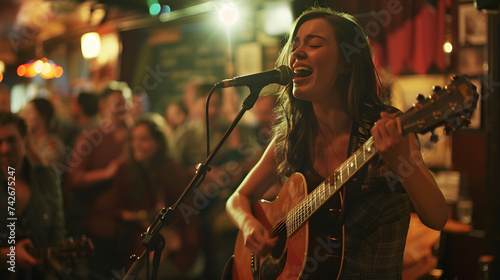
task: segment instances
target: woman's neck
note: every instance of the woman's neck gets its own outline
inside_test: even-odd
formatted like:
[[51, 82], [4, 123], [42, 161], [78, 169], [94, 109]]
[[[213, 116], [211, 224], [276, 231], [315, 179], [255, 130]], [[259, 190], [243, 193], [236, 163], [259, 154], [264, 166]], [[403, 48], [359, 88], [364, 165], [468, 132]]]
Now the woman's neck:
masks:
[[350, 133], [352, 122], [351, 118], [348, 115], [343, 109], [339, 108], [328, 108], [325, 106], [313, 105], [313, 109], [316, 117], [318, 121], [318, 127], [320, 134], [330, 138], [330, 137], [334, 138], [342, 135]]

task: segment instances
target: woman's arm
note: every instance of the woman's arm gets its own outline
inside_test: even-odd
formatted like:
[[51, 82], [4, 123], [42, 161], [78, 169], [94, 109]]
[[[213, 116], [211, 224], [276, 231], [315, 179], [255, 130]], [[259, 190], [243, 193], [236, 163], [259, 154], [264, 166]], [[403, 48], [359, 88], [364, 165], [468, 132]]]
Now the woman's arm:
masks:
[[427, 226], [433, 229], [440, 230], [443, 228], [448, 218], [447, 206], [444, 197], [432, 175], [424, 163], [416, 137], [412, 134], [402, 137], [398, 131], [394, 115], [386, 113], [381, 113], [381, 119], [374, 126], [371, 131], [375, 141], [375, 147], [377, 151], [382, 158], [396, 174], [398, 178], [405, 188], [410, 198], [421, 221]]
[[227, 201], [226, 208], [229, 216], [235, 225], [239, 228], [243, 235], [245, 245], [254, 252], [262, 256], [267, 254], [275, 244], [276, 240], [269, 237], [267, 229], [258, 221], [252, 213], [252, 204], [260, 199], [267, 190], [277, 181], [276, 169], [276, 161], [274, 155], [274, 139], [269, 145], [260, 160], [250, 172], [239, 187]]

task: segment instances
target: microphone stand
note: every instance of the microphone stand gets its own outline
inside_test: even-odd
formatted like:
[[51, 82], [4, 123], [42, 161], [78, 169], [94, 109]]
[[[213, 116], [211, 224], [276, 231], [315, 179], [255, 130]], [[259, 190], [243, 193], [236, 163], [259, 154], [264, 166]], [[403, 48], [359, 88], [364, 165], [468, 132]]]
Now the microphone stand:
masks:
[[[175, 203], [167, 209], [163, 208], [149, 227], [144, 238], [141, 242], [146, 248], [138, 258], [134, 255], [130, 258], [135, 258], [134, 262], [122, 280], [130, 280], [137, 279], [137, 275], [141, 269], [145, 261], [149, 255], [150, 251], [155, 251], [153, 262], [152, 280], [156, 280], [159, 263], [159, 254], [157, 250], [161, 253], [165, 243], [164, 237], [159, 232], [164, 224], [170, 225], [175, 218], [177, 208], [191, 192], [202, 183], [207, 173], [210, 169], [209, 165], [245, 113], [253, 107], [262, 89], [267, 84], [257, 84], [249, 85], [250, 93], [242, 103], [242, 107], [230, 126], [216, 146], [203, 164], [198, 164], [196, 173], [184, 191]], [[209, 93], [209, 97], [215, 89], [224, 87], [224, 83], [218, 82]], [[148, 274], [147, 278], [149, 278], [149, 269]]]

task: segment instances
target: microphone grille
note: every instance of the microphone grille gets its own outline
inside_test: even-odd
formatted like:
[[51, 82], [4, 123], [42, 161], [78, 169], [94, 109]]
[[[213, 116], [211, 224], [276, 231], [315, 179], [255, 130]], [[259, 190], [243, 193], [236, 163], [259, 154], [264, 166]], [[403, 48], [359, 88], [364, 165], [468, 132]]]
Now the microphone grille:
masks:
[[282, 65], [277, 68], [280, 74], [280, 79], [278, 83], [278, 84], [282, 85], [286, 85], [288, 84], [292, 81], [293, 77], [293, 72], [291, 68], [285, 65]]

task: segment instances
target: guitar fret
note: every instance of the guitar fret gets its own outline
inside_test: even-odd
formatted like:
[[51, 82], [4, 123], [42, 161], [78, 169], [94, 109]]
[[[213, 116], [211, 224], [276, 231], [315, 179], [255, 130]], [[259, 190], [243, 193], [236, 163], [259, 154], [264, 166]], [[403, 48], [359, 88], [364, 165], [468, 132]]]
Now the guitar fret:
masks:
[[316, 209], [316, 207], [318, 204], [317, 198], [314, 191], [313, 190], [312, 196], [313, 208]]
[[293, 231], [292, 226], [292, 219], [291, 215], [288, 215], [287, 218], [287, 236], [290, 236]]
[[307, 201], [306, 205], [307, 203], [307, 207], [306, 210], [307, 216], [311, 215], [312, 211], [311, 210], [311, 206], [312, 208], [311, 202], [309, 196], [308, 196], [306, 200]]
[[363, 145], [363, 161], [366, 161], [367, 160], [366, 153], [366, 145], [367, 144]]
[[304, 213], [303, 209], [304, 211], [303, 203], [300, 203], [300, 213], [299, 218], [298, 225], [302, 224], [302, 222], [304, 219]]
[[331, 178], [327, 178], [327, 182], [325, 182], [326, 186], [327, 196], [330, 196], [332, 192], [331, 191]]
[[345, 182], [347, 179], [349, 175], [348, 176], [348, 171], [347, 174], [345, 174], [343, 173], [347, 171], [347, 168], [343, 167], [342, 170], [342, 176], [343, 178], [342, 182]]
[[294, 216], [294, 231], [297, 227], [297, 221], [299, 216], [298, 209], [297, 209]]
[[353, 175], [357, 172], [359, 168], [365, 164], [376, 152], [373, 143], [373, 137], [370, 137], [361, 148], [356, 151], [326, 179], [319, 185], [304, 199], [290, 211], [286, 218], [287, 233], [288, 237], [292, 234], [308, 220], [311, 215], [333, 194]]

